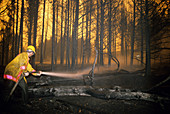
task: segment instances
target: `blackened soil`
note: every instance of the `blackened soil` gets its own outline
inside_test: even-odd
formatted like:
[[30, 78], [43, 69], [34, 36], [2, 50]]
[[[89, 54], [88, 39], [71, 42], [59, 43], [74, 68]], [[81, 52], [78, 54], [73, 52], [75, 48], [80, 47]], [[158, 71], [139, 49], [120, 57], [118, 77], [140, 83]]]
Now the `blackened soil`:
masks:
[[[17, 99], [11, 103], [5, 105], [1, 103], [0, 106], [1, 107], [0, 112], [2, 114], [21, 114], [19, 113], [28, 114], [75, 114], [79, 113], [86, 114], [169, 114], [170, 110], [170, 102], [162, 101], [157, 102], [153, 102], [141, 100], [129, 100], [107, 99], [102, 99], [92, 96], [46, 96], [42, 97], [38, 96], [30, 96], [28, 103], [24, 104], [21, 100]], [[144, 78], [143, 73], [141, 70], [140, 72], [130, 73], [126, 72], [112, 73], [112, 72], [100, 74], [95, 75], [94, 82], [94, 86], [98, 88], [114, 88], [115, 86], [119, 86], [126, 89], [137, 90], [144, 90], [149, 88], [153, 86], [158, 82], [160, 75], [156, 77], [157, 81], [153, 78], [150, 82], [148, 79]], [[29, 87], [40, 88], [42, 88], [46, 86], [56, 87], [63, 86], [82, 86], [84, 81], [80, 80], [73, 80], [58, 78], [45, 78], [42, 76], [41, 78], [37, 79], [38, 78], [28, 79], [28, 83]], [[169, 82], [170, 81], [168, 81], [160, 87], [155, 89], [153, 93], [157, 94], [165, 92], [167, 96], [165, 97], [168, 97], [168, 91], [165, 91], [161, 88], [166, 88], [166, 90], [170, 90]], [[1, 82], [0, 89], [3, 90], [3, 86]], [[46, 80], [46, 84], [43, 85], [43, 84]]]
[[64, 96], [60, 97], [52, 97], [34, 98], [30, 98], [28, 103], [24, 105], [25, 104], [21, 104], [15, 103], [10, 106], [10, 111], [7, 107], [2, 110], [1, 111], [2, 114], [7, 114], [5, 113], [13, 114], [13, 113], [17, 114], [22, 113], [27, 114], [31, 114], [29, 113], [35, 114], [40, 113], [45, 114], [49, 113], [50, 114], [66, 113], [68, 114], [72, 113], [77, 114], [75, 113], [90, 114], [137, 114], [163, 114], [168, 113], [170, 107], [166, 107], [162, 108], [159, 103], [155, 103], [143, 101], [131, 100], [108, 100], [98, 99], [93, 97], [89, 97], [75, 96], [77, 97], [71, 96]]

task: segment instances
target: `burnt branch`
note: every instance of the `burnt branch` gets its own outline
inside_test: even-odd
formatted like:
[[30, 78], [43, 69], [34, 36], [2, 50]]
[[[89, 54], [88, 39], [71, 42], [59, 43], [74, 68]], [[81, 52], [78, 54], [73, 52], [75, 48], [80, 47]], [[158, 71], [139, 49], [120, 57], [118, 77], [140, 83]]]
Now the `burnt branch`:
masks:
[[148, 90], [146, 91], [151, 91], [159, 87], [165, 83], [170, 80], [170, 74], [167, 78], [159, 83], [152, 87]]

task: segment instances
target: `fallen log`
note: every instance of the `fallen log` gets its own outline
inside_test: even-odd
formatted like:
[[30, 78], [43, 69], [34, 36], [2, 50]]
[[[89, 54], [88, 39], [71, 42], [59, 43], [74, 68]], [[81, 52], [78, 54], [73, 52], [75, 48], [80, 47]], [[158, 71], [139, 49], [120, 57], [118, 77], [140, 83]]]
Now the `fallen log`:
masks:
[[123, 100], [121, 99], [126, 100], [143, 100], [155, 102], [158, 100], [169, 100], [170, 102], [170, 99], [168, 98], [162, 97], [155, 94], [146, 93], [139, 91], [132, 91], [128, 89], [122, 89], [122, 90], [115, 88], [117, 89], [110, 89], [102, 88], [94, 89], [95, 88], [87, 90], [87, 93], [92, 96], [99, 98], [106, 99], [116, 99]]
[[86, 93], [87, 87], [88, 86], [63, 86], [53, 87], [49, 86], [43, 87], [45, 86], [40, 87], [39, 85], [39, 88], [29, 88], [28, 91], [31, 97], [36, 97], [34, 96], [38, 97], [42, 97], [55, 96], [91, 96]]
[[28, 89], [31, 96], [41, 97], [54, 96], [92, 96], [97, 98], [109, 100], [109, 99], [126, 100], [143, 100], [153, 102], [160, 102], [165, 101], [170, 102], [170, 98], [166, 97], [163, 97], [156, 94], [152, 94], [139, 91], [133, 91], [129, 89], [120, 89], [122, 88], [118, 86], [114, 86], [116, 87], [112, 89], [104, 88], [94, 88], [90, 86], [89, 87], [85, 86], [61, 86], [57, 87], [45, 86], [47, 87], [42, 86], [44, 87], [34, 88], [30, 88]]

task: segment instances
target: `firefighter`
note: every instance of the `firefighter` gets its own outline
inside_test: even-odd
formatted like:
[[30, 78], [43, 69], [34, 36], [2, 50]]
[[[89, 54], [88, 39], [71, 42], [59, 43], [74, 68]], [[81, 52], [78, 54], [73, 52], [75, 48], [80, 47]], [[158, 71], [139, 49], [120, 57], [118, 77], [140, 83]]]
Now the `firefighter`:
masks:
[[[26, 52], [23, 52], [16, 56], [6, 67], [4, 73], [4, 77], [3, 77], [5, 81], [5, 85], [7, 89], [8, 88], [6, 92], [6, 95], [9, 94], [12, 89], [17, 82], [18, 82], [18, 86], [19, 86], [21, 91], [19, 91], [21, 92], [17, 91], [22, 94], [22, 98], [25, 104], [27, 102], [28, 98], [28, 92], [27, 81], [25, 77], [29, 75], [29, 72], [35, 72], [35, 70], [34, 70], [29, 62], [30, 58], [31, 57], [36, 53], [35, 51], [35, 47], [31, 45], [29, 45]], [[38, 72], [40, 73], [33, 73], [31, 74], [35, 76], [39, 76], [41, 75], [41, 71]], [[24, 78], [21, 79], [19, 78], [22, 76], [20, 75], [24, 75]], [[20, 81], [18, 80], [20, 79]]]

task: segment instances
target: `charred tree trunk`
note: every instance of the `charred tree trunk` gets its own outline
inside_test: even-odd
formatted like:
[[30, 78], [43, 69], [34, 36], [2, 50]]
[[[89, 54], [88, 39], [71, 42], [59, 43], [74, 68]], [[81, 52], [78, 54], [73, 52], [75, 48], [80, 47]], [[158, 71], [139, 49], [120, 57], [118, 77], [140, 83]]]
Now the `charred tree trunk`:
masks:
[[[96, 38], [95, 45], [98, 51], [99, 51], [99, 4], [98, 0], [97, 1], [97, 18], [96, 23], [97, 21], [96, 26]], [[98, 54], [97, 64], [99, 64], [99, 56]]]
[[31, 45], [31, 38], [32, 34], [33, 20], [33, 14], [32, 16], [33, 12], [33, 9], [34, 5], [31, 5], [35, 2], [31, 0], [27, 1], [29, 2], [28, 13], [29, 14], [28, 18], [29, 22], [28, 35], [28, 45]]
[[92, 0], [90, 0], [90, 18], [89, 19], [90, 23], [89, 28], [89, 32], [88, 45], [88, 64], [90, 59], [91, 53], [91, 42], [90, 44], [91, 38], [91, 22], [92, 8]]
[[15, 55], [14, 56], [15, 49], [14, 51], [15, 41], [15, 0], [12, 0], [12, 4], [13, 18], [13, 33], [12, 46], [12, 59], [13, 59]]
[[77, 0], [76, 3], [76, 12], [74, 24], [74, 30], [73, 28], [74, 32], [73, 30], [74, 34], [73, 36], [75, 37], [72, 37], [73, 42], [72, 40], [73, 45], [71, 46], [73, 46], [72, 53], [72, 69], [74, 69], [75, 65], [76, 53], [76, 49], [77, 45], [76, 47], [76, 42], [77, 38], [76, 40], [78, 34], [77, 33], [78, 27], [78, 23], [79, 9], [79, 0]]
[[149, 14], [148, 1], [149, 0], [146, 0], [145, 3], [146, 8], [145, 11], [145, 25], [146, 23], [145, 27], [146, 25], [145, 31], [146, 29], [145, 35], [146, 33], [146, 74], [144, 75], [149, 76], [151, 75], [151, 68], [150, 53], [150, 36], [149, 23], [148, 14], [149, 16], [148, 12]]
[[133, 32], [131, 38], [131, 58], [130, 65], [133, 65], [133, 61], [134, 51], [134, 46], [135, 32], [135, 20], [136, 16], [135, 13], [136, 15], [135, 11], [136, 5], [136, 1], [135, 0], [133, 1], [134, 5], [134, 9], [133, 12], [134, 10], [133, 17]]
[[[3, 33], [2, 42], [2, 50], [0, 51], [5, 52], [5, 30], [3, 28], [3, 32], [2, 35]], [[1, 63], [3, 67], [4, 63], [4, 60], [5, 56], [4, 55], [6, 54], [2, 53], [2, 59]]]
[[[117, 55], [116, 50], [117, 45], [116, 47], [117, 42], [116, 41], [116, 37], [113, 37], [114, 43], [113, 41], [114, 45], [113, 44], [114, 48], [114, 55], [116, 58], [116, 53]], [[114, 35], [112, 36], [115, 36], [115, 30], [113, 33]], [[115, 27], [115, 29], [116, 29], [116, 28]]]
[[[36, 50], [36, 45], [37, 31], [37, 27], [38, 15], [39, 1], [40, 0], [36, 0], [34, 1], [35, 3], [35, 8], [34, 21], [34, 34], [33, 41], [33, 45], [35, 48]], [[33, 66], [35, 69], [35, 56], [33, 59]]]
[[20, 27], [20, 35], [19, 39], [21, 39], [21, 53], [23, 49], [23, 24], [24, 10], [24, 0], [22, 0], [21, 14]]
[[16, 33], [15, 46], [15, 56], [17, 56], [18, 52], [17, 48], [18, 50], [17, 46], [18, 48], [18, 19], [19, 15], [18, 17], [19, 9], [19, 0], [17, 0], [17, 12], [16, 16], [17, 14], [16, 19], [17, 17], [16, 22]]
[[84, 61], [85, 57], [84, 46], [84, 36], [83, 38], [84, 30], [84, 15], [82, 18], [82, 31], [81, 44], [82, 50], [81, 48], [82, 58], [82, 62], [81, 67], [83, 70], [84, 66]]
[[121, 25], [120, 23], [121, 27], [121, 55], [124, 56], [124, 38], [125, 40], [124, 35], [124, 23], [125, 19], [124, 21], [125, 17], [124, 19], [125, 15], [123, 2], [122, 0], [121, 7], [121, 23], [120, 21]]
[[89, 44], [88, 39], [88, 34], [89, 34], [88, 30], [89, 32], [88, 28], [89, 24], [88, 23], [89, 17], [88, 16], [89, 12], [88, 14], [89, 10], [88, 2], [87, 1], [86, 7], [86, 60], [87, 62], [88, 63], [89, 63], [89, 59], [88, 60], [87, 58], [90, 58], [88, 57], [89, 55], [88, 56], [88, 51], [89, 47], [88, 49], [89, 45], [88, 42]]
[[43, 19], [42, 32], [41, 45], [41, 50], [40, 54], [41, 52], [40, 57], [40, 64], [44, 63], [43, 62], [43, 46], [44, 32], [44, 26], [45, 14], [45, 10], [46, 0], [44, 0], [43, 11]]
[[63, 6], [64, 8], [63, 4], [63, 0], [62, 0], [62, 4], [61, 17], [61, 34], [60, 43], [61, 45], [60, 50], [61, 48], [60, 55], [60, 64], [63, 64], [63, 54], [64, 56], [63, 47], [64, 49], [63, 44], [63, 35], [62, 37], [63, 33]]
[[[45, 34], [45, 38], [44, 47], [44, 53], [43, 51], [44, 55], [43, 58], [45, 59], [46, 58], [45, 54], [46, 56], [45, 51], [46, 53], [46, 47], [47, 43], [46, 45], [47, 41], [48, 29], [49, 21], [47, 21], [47, 26]], [[48, 6], [47, 15], [47, 20], [49, 20], [49, 4], [46, 6]]]
[[[22, 52], [22, 46], [23, 38], [22, 40], [23, 36], [23, 16], [24, 10], [23, 12], [24, 8], [24, 0], [22, 0], [21, 12], [20, 25], [20, 32], [19, 30], [20, 34], [19, 32], [18, 43], [18, 50], [17, 48], [18, 52], [18, 53]], [[21, 42], [21, 46], [20, 48], [20, 44]], [[20, 51], [20, 49], [21, 49], [21, 50]]]
[[[71, 61], [72, 59], [72, 62], [71, 66], [73, 70], [74, 68], [73, 69], [74, 65], [72, 65], [76, 63], [73, 63], [75, 60], [75, 55], [72, 54], [75, 54], [73, 50], [73, 49], [75, 45], [74, 40], [75, 37], [74, 34], [75, 22], [74, 21], [75, 17], [74, 19], [75, 14], [74, 9], [75, 11], [75, 6], [73, 5], [73, 1], [71, 2], [72, 12], [72, 24], [73, 22], [72, 27], [72, 53], [71, 57], [72, 55]], [[70, 29], [71, 31], [71, 28]], [[73, 44], [74, 42], [74, 45]], [[74, 59], [74, 60], [73, 61], [73, 59]]]
[[141, 0], [141, 5], [140, 10], [141, 8], [140, 15], [140, 19], [141, 33], [141, 66], [143, 62], [143, 25], [144, 27], [143, 22], [143, 14], [142, 1], [144, 0]]
[[[5, 52], [4, 50], [5, 54], [5, 62], [3, 63], [8, 64], [9, 63], [8, 58], [9, 60], [9, 55], [8, 57], [9, 51], [9, 42], [6, 41], [9, 41], [10, 35], [10, 28], [8, 26], [10, 25], [7, 25], [6, 30], [6, 34], [5, 32], [6, 36], [5, 34], [5, 41], [6, 39], [5, 44]], [[7, 33], [8, 33], [8, 34], [7, 35]]]
[[103, 58], [103, 44], [104, 30], [104, 5], [103, 0], [100, 1], [101, 5], [101, 21], [100, 25], [101, 23], [100, 34], [100, 65], [104, 65]]
[[58, 52], [57, 48], [58, 44], [57, 46], [58, 36], [58, 10], [59, 12], [58, 7], [59, 6], [57, 1], [57, 7], [56, 12], [57, 10], [56, 19], [57, 17], [56, 22], [56, 32], [55, 45], [55, 56], [54, 54], [55, 58], [55, 66], [57, 63], [57, 50]]
[[[65, 20], [65, 22], [64, 26], [65, 24], [64, 28], [64, 32], [63, 45], [63, 65], [65, 61], [65, 53], [66, 47], [65, 49], [66, 44], [67, 30], [67, 10], [65, 8], [65, 18], [64, 16]], [[66, 6], [67, 8], [67, 5]]]
[[70, 37], [69, 30], [69, 25], [70, 27], [69, 23], [70, 19], [69, 20], [70, 13], [69, 15], [69, 10], [70, 6], [69, 8], [70, 4], [70, 0], [68, 0], [68, 6], [67, 11], [68, 9], [68, 13], [67, 16], [68, 14], [67, 19], [68, 22], [67, 25], [68, 23], [67, 28], [67, 45], [66, 58], [67, 67], [69, 70], [70, 66], [70, 40], [69, 37], [70, 39], [69, 35]]
[[128, 46], [126, 38], [125, 41], [125, 58], [126, 64], [127, 66], [128, 58], [127, 60], [128, 56]]
[[53, 19], [52, 32], [52, 52], [51, 65], [52, 71], [54, 71], [54, 47], [55, 33], [55, 0], [53, 0]]
[[[112, 27], [111, 23], [111, 19], [112, 15], [111, 17], [112, 11], [112, 6], [111, 8], [112, 4], [111, 0], [109, 0], [108, 14], [109, 20], [109, 26], [108, 24], [109, 28], [109, 37], [108, 41], [109, 39], [108, 43], [109, 47], [108, 48], [108, 53], [111, 54], [111, 25]], [[108, 65], [111, 65], [111, 58], [112, 57], [108, 56], [109, 61], [108, 59]]]

